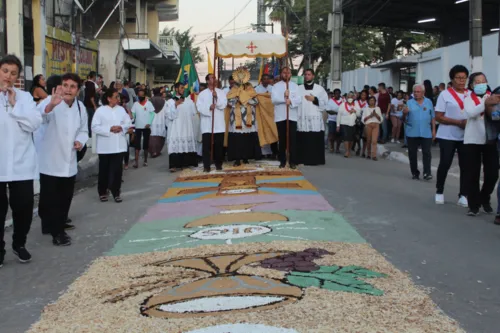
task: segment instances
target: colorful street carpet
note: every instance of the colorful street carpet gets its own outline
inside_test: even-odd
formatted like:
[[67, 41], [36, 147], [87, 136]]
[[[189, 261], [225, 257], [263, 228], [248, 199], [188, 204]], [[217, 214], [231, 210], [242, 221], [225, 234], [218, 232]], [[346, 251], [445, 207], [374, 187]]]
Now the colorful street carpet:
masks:
[[86, 273], [75, 281], [57, 302], [46, 307], [39, 321], [30, 328], [30, 333], [51, 332], [241, 333], [378, 332], [464, 332], [457, 323], [441, 312], [423, 289], [415, 286], [405, 274], [398, 270], [370, 246], [297, 170], [281, 169], [270, 163], [225, 168], [223, 172], [202, 173], [199, 169], [183, 172], [153, 207], [124, 236], [107, 255], [94, 261]]

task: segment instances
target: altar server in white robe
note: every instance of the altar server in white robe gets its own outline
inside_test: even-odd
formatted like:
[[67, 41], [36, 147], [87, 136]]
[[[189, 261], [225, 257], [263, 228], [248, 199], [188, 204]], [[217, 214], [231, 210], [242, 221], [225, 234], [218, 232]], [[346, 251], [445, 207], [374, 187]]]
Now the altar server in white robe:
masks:
[[[289, 107], [289, 149], [289, 164], [290, 168], [295, 169], [298, 163], [297, 154], [296, 134], [297, 130], [298, 109], [302, 101], [298, 86], [296, 83], [290, 81], [291, 77], [291, 69], [285, 66], [281, 71], [281, 81], [277, 82], [273, 87], [271, 98], [275, 108], [275, 121], [277, 126], [279, 139], [279, 152], [280, 168], [285, 168], [286, 164], [287, 134], [287, 104]], [[289, 85], [287, 91], [286, 83], [287, 81]]]
[[42, 102], [43, 108], [41, 109], [43, 122], [46, 127], [44, 136], [41, 142], [39, 158], [40, 184], [40, 203], [44, 208], [43, 218], [53, 238], [53, 244], [57, 246], [66, 246], [71, 244], [71, 238], [65, 231], [68, 211], [73, 197], [75, 180], [77, 172], [77, 151], [81, 150], [89, 139], [87, 115], [84, 104], [80, 102], [76, 98], [81, 85], [81, 80], [77, 74], [69, 73], [62, 76], [62, 85], [57, 87], [46, 103]]
[[97, 109], [92, 121], [92, 132], [95, 133], [97, 138], [96, 143], [99, 156], [98, 193], [102, 203], [108, 201], [108, 189], [114, 197], [115, 202], [119, 203], [123, 201], [120, 195], [123, 169], [122, 163], [123, 157], [123, 153], [127, 151], [126, 133], [131, 125], [131, 119], [123, 107], [119, 105], [120, 99], [119, 95], [116, 89], [107, 89], [102, 99], [103, 106]]
[[38, 178], [37, 156], [33, 139], [33, 134], [40, 126], [42, 122], [42, 116], [38, 111], [31, 95], [27, 92], [14, 88], [14, 84], [17, 80], [22, 70], [22, 63], [16, 56], [8, 55], [0, 59], [0, 132], [2, 136], [0, 147], [0, 268], [3, 264], [5, 255], [4, 228], [9, 204], [12, 210], [13, 222], [13, 237], [12, 248], [14, 253], [21, 262], [27, 262], [31, 260], [31, 255], [25, 247], [27, 238], [32, 222], [34, 198], [33, 180]]
[[193, 101], [189, 98], [184, 98], [185, 87], [179, 82], [174, 85], [175, 92], [175, 96], [167, 102], [166, 111], [166, 115], [169, 129], [168, 132], [167, 141], [169, 156], [169, 168], [172, 173], [187, 167], [198, 167], [197, 146], [197, 136], [198, 132], [194, 127], [195, 123], [194, 119], [197, 115], [196, 107]]
[[[272, 77], [268, 74], [263, 74], [261, 79], [261, 83], [257, 86], [255, 87], [255, 91], [259, 94], [268, 93], [272, 93], [272, 89], [273, 87], [272, 83], [273, 81]], [[272, 155], [277, 156], [278, 152], [278, 147], [277, 143], [275, 143], [271, 145], [265, 145], [261, 148], [262, 150], [262, 155], [269, 157]]]
[[[223, 90], [216, 88], [216, 82], [214, 74], [209, 74], [205, 78], [209, 87], [199, 94], [196, 105], [201, 117], [201, 124], [203, 157], [204, 172], [210, 172], [211, 160], [211, 146], [212, 124], [212, 117], [214, 117], [214, 162], [217, 170], [222, 170], [222, 166], [224, 158], [224, 149], [225, 119], [224, 111], [227, 104], [226, 94]], [[215, 96], [215, 104], [213, 99]]]
[[324, 88], [319, 85], [314, 83], [314, 71], [311, 69], [306, 69], [304, 73], [305, 83], [299, 87], [299, 91], [302, 98], [302, 102], [299, 108], [297, 131], [297, 136], [299, 163], [306, 165], [325, 165], [324, 133], [325, 127], [323, 115], [328, 102], [328, 96]]

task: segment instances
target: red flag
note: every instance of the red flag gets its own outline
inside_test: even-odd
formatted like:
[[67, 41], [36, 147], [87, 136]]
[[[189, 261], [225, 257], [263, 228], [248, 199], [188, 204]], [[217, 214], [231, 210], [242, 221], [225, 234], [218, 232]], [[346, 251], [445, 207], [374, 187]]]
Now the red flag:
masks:
[[264, 70], [264, 74], [269, 74], [269, 64], [266, 64]]

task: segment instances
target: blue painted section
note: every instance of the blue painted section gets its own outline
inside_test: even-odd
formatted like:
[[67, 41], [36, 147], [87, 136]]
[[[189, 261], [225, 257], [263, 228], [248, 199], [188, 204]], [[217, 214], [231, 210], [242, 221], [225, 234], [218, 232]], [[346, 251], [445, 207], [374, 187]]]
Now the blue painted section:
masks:
[[301, 176], [297, 177], [293, 177], [268, 180], [261, 180], [257, 181], [257, 184], [266, 183], [280, 183], [287, 182], [300, 181], [305, 180], [305, 177]]
[[270, 188], [264, 187], [266, 188], [260, 188], [261, 191], [270, 192], [277, 194], [288, 195], [320, 195], [317, 191], [309, 190], [302, 190], [279, 188]]
[[191, 194], [186, 195], [177, 197], [165, 198], [159, 200], [158, 202], [161, 203], [172, 203], [193, 200], [200, 198], [206, 195], [216, 193], [216, 191], [207, 191], [207, 192]]
[[215, 187], [219, 186], [220, 183], [218, 182], [174, 182], [171, 186], [171, 188], [186, 188]]

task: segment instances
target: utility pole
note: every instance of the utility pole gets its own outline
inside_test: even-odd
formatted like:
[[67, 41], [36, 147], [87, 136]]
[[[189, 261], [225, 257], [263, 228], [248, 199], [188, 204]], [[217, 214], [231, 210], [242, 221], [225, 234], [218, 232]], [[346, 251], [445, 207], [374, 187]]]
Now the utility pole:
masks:
[[306, 28], [305, 49], [305, 53], [304, 55], [305, 59], [304, 63], [305, 65], [304, 69], [312, 68], [311, 67], [311, 37], [310, 28], [310, 0], [306, 0]]
[[[257, 3], [258, 8], [257, 11], [257, 32], [265, 32], [265, 27], [263, 26], [265, 23], [265, 9], [264, 0], [258, 0]], [[257, 58], [256, 61], [257, 66], [259, 69], [261, 65], [264, 61], [265, 60], [261, 58]]]
[[471, 72], [478, 72], [482, 71], [483, 64], [482, 53], [482, 0], [471, 0], [470, 3], [470, 52], [471, 68]]
[[119, 31], [119, 50], [116, 65], [116, 79], [122, 79], [121, 75], [125, 64], [124, 63], [124, 57], [123, 40], [125, 36], [124, 26], [125, 24], [125, 0], [120, 0], [119, 11], [119, 24], [120, 22]]
[[329, 27], [332, 33], [331, 48], [331, 70], [330, 77], [331, 85], [330, 89], [341, 88], [342, 64], [342, 28], [343, 24], [342, 5], [342, 0], [333, 0], [332, 14], [330, 17]]

